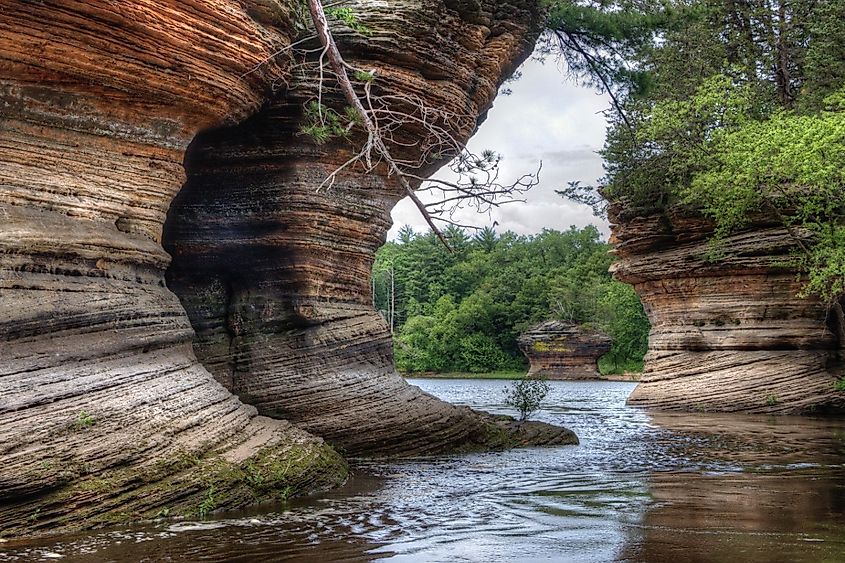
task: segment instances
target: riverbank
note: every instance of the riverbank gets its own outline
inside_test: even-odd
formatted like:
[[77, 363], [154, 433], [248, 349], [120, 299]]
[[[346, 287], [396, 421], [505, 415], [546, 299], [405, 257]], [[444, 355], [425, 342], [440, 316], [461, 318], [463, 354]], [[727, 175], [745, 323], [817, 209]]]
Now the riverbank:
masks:
[[604, 374], [597, 380], [602, 381], [617, 381], [634, 382], [638, 382], [642, 374], [637, 372], [626, 372], [619, 374]]
[[[526, 375], [526, 371], [496, 371], [492, 372], [475, 373], [459, 372], [410, 372], [400, 374], [407, 379], [476, 379], [491, 380], [510, 380], [521, 379]], [[639, 381], [641, 373], [630, 372], [619, 374], [607, 374], [590, 381], [618, 381], [635, 382]]]

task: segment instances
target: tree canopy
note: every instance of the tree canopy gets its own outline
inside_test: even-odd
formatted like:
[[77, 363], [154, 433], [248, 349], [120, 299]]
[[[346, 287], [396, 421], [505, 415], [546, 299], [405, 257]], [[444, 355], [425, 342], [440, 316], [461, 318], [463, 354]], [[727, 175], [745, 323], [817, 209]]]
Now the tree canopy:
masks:
[[[617, 95], [619, 113], [614, 114], [603, 153], [607, 167], [601, 190], [606, 198], [654, 207], [682, 202], [699, 208], [717, 222], [717, 239], [747, 224], [751, 211], [763, 210], [776, 217], [799, 238], [808, 232], [813, 240], [795, 260], [809, 279], [805, 291], [834, 302], [845, 290], [845, 204], [845, 129], [845, 2], [834, 0], [663, 0], [659, 2], [554, 2], [570, 20], [592, 22], [592, 17], [571, 16], [585, 9], [630, 24], [620, 25], [625, 62], [638, 76], [635, 89], [623, 73]], [[574, 184], [562, 193], [593, 205], [602, 205], [595, 188]], [[577, 67], [589, 76], [591, 68]], [[554, 16], [549, 25], [555, 30]]]

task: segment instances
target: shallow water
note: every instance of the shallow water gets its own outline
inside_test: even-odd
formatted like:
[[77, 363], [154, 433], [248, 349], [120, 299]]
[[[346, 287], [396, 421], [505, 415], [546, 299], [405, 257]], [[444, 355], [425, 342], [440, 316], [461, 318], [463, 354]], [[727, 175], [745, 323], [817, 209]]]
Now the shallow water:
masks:
[[[389, 462], [356, 463], [354, 478], [339, 490], [270, 509], [202, 522], [181, 522], [45, 540], [38, 544], [0, 544], [0, 561], [28, 560], [101, 561], [323, 561], [473, 562], [510, 561], [796, 562], [845, 561], [845, 420], [650, 413], [623, 404], [634, 384], [623, 382], [551, 382], [551, 391], [537, 419], [571, 427], [581, 439], [581, 445]], [[502, 401], [506, 380], [409, 380], [414, 384], [448, 401], [506, 414]]]

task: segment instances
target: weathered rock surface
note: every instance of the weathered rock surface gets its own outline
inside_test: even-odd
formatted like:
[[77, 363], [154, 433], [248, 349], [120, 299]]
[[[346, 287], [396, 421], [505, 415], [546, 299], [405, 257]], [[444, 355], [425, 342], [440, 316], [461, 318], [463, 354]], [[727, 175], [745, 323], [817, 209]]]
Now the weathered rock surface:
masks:
[[[354, 168], [341, 174], [331, 188], [318, 189], [325, 178], [358, 152], [365, 139], [359, 138], [318, 146], [298, 132], [303, 104], [318, 95], [312, 76], [291, 80], [285, 94], [239, 126], [209, 132], [196, 138], [186, 161], [188, 181], [174, 204], [166, 226], [165, 247], [174, 257], [167, 284], [180, 297], [197, 332], [195, 350], [199, 358], [228, 389], [269, 416], [287, 419], [343, 448], [349, 454], [433, 453], [467, 441], [481, 443], [488, 439], [488, 421], [445, 404], [409, 385], [394, 371], [389, 331], [371, 304], [370, 273], [376, 249], [384, 243], [390, 224], [389, 211], [404, 194], [396, 181]], [[361, 43], [357, 34], [337, 34], [340, 49], [353, 67], [375, 70], [379, 88], [398, 98], [413, 99], [456, 117], [443, 125], [458, 139], [467, 139], [492, 100], [502, 75], [527, 53], [533, 39], [532, 12], [498, 4], [508, 19], [471, 23], [452, 13], [393, 3], [360, 10], [362, 23], [374, 31], [374, 47]], [[393, 156], [409, 162], [419, 158], [420, 147], [410, 145], [427, 134], [414, 122], [394, 131]], [[322, 102], [341, 111], [345, 102], [325, 93]]]
[[667, 409], [796, 414], [839, 412], [845, 411], [845, 393], [834, 391], [834, 384], [842, 372], [843, 345], [836, 319], [819, 300], [797, 298], [802, 282], [788, 262], [797, 244], [793, 236], [773, 220], [758, 216], [746, 229], [725, 239], [719, 260], [708, 261], [713, 225], [694, 212], [676, 207], [664, 213], [624, 208], [618, 205], [611, 207], [614, 252], [620, 260], [612, 267], [617, 278], [633, 285], [642, 300], [652, 325], [643, 378], [629, 400], [630, 404]]
[[[317, 149], [295, 135], [297, 106], [308, 93], [307, 81], [288, 93], [281, 85], [301, 81], [275, 54], [293, 41], [296, 18], [286, 2], [274, 0], [57, 0], [41, 2], [14, 0], [0, 10], [0, 395], [0, 535], [55, 531], [160, 514], [200, 515], [214, 509], [238, 507], [335, 485], [346, 479], [346, 462], [313, 431], [355, 452], [401, 453], [512, 445], [525, 437], [494, 418], [447, 405], [405, 384], [392, 370], [386, 332], [363, 298], [373, 251], [382, 242], [397, 191], [378, 176], [344, 178], [329, 194], [315, 194], [315, 180], [338, 162], [348, 147]], [[533, 12], [503, 2], [455, 11], [438, 2], [367, 3], [377, 35], [348, 41], [390, 74], [389, 58], [398, 56], [393, 82], [476, 117], [490, 104], [498, 82], [531, 45]], [[166, 212], [185, 182], [184, 153], [192, 140], [188, 182], [171, 216], [168, 240], [178, 259], [169, 277], [185, 308], [167, 286], [164, 273], [171, 260], [160, 244]], [[570, 442], [575, 438], [564, 430], [538, 425], [532, 442]], [[211, 373], [260, 411], [284, 420], [266, 418], [225, 389]], [[405, 21], [417, 21], [411, 37], [400, 33]], [[509, 26], [492, 25], [498, 19], [522, 22]], [[454, 133], [469, 136], [471, 124]]]
[[610, 351], [612, 343], [611, 338], [600, 331], [561, 321], [549, 320], [532, 326], [518, 338], [518, 345], [530, 362], [529, 376], [544, 376], [550, 379], [566, 380], [577, 379], [596, 379], [600, 377], [597, 362], [600, 357]]
[[[345, 461], [321, 440], [285, 422], [261, 417], [222, 388], [196, 359], [190, 347], [193, 331], [177, 298], [165, 288], [164, 271], [170, 261], [160, 244], [162, 226], [168, 206], [184, 181], [183, 152], [196, 133], [205, 127], [241, 119], [259, 107], [268, 83], [283, 76], [283, 69], [271, 62], [249, 76], [240, 77], [289, 41], [291, 16], [283, 4], [152, 0], [143, 2], [75, 1], [5, 3], [0, 21], [0, 277], [0, 533], [30, 533], [154, 515], [160, 511], [193, 515], [218, 508], [229, 508], [336, 485], [346, 479]], [[292, 462], [290, 473], [276, 473], [276, 461]]]

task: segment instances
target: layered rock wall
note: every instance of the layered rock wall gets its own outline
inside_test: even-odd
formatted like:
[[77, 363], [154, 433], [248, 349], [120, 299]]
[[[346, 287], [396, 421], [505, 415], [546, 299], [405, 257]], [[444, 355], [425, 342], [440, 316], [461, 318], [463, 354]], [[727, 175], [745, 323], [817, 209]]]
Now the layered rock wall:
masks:
[[[401, 453], [512, 444], [520, 439], [572, 441], [571, 432], [522, 429], [522, 439], [505, 422], [444, 404], [406, 384], [392, 371], [386, 333], [363, 297], [373, 251], [383, 240], [396, 189], [377, 175], [345, 177], [331, 193], [315, 194], [315, 182], [349, 150], [348, 146], [318, 149], [296, 135], [296, 109], [315, 87], [301, 66], [292, 74], [287, 49], [301, 25], [290, 5], [280, 0], [50, 0], [42, 2], [12, 0], [0, 12], [0, 442], [0, 535], [53, 531], [166, 514], [198, 517], [212, 510], [249, 505], [338, 484], [346, 478], [346, 463], [323, 439], [290, 423], [290, 419], [355, 452]], [[391, 33], [351, 37], [346, 46], [381, 62], [397, 56], [400, 80], [435, 103], [448, 102], [474, 118], [488, 107], [499, 81], [528, 50], [537, 13], [513, 3], [448, 6], [439, 2], [361, 3], [360, 13], [372, 11]], [[178, 256], [169, 278], [191, 316], [168, 287], [165, 272], [171, 259], [161, 246], [164, 217], [180, 189], [168, 229], [168, 246]], [[183, 160], [191, 142], [188, 185]], [[301, 94], [285, 89], [299, 80]], [[467, 137], [473, 130], [469, 125], [455, 134]], [[501, 18], [522, 23], [492, 25]], [[211, 373], [242, 398], [232, 395]]]
[[[319, 439], [284, 422], [261, 417], [222, 388], [198, 362], [191, 349], [193, 331], [177, 298], [165, 286], [164, 272], [170, 260], [160, 245], [162, 226], [169, 204], [184, 182], [183, 152], [200, 129], [242, 119], [261, 105], [267, 85], [286, 71], [273, 61], [247, 76], [253, 67], [290, 42], [292, 18], [284, 3], [149, 1], [142, 2], [72, 1], [5, 3], [0, 18], [0, 362], [0, 533], [59, 529], [134, 517], [151, 517], [163, 510], [196, 516], [206, 498], [206, 511], [276, 498], [286, 487], [299, 492], [336, 485], [346, 478], [345, 462]], [[281, 479], [269, 476], [274, 460], [292, 460], [293, 471]], [[248, 487], [245, 471], [265, 476], [266, 490]]]
[[[372, 305], [369, 278], [376, 249], [383, 244], [390, 226], [389, 211], [404, 194], [396, 181], [385, 174], [365, 174], [362, 164], [343, 171], [330, 188], [321, 183], [358, 152], [366, 140], [362, 135], [318, 145], [299, 130], [303, 105], [317, 98], [342, 114], [345, 102], [331, 90], [320, 93], [311, 73], [291, 78], [283, 95], [240, 126], [211, 132], [196, 139], [187, 159], [188, 181], [173, 207], [167, 225], [165, 247], [174, 257], [168, 284], [182, 300], [197, 332], [195, 353], [228, 389], [269, 416], [291, 420], [351, 453], [428, 453], [450, 449], [463, 442], [484, 442], [489, 432], [487, 421], [445, 404], [408, 385], [394, 370], [389, 330]], [[490, 104], [501, 79], [529, 50], [534, 38], [536, 13], [517, 4], [496, 3], [497, 18], [478, 12], [469, 20], [431, 4], [426, 11], [413, 4], [394, 3], [356, 11], [375, 39], [365, 44], [355, 33], [336, 33], [339, 46], [349, 64], [375, 73], [374, 96], [409, 101], [392, 103], [391, 110], [421, 116], [419, 105], [453, 117], [438, 124], [456, 139], [467, 139]], [[428, 132], [417, 121], [407, 120], [390, 134], [393, 157], [408, 162], [419, 159]], [[442, 162], [423, 164], [421, 176], [437, 168]]]
[[551, 379], [565, 380], [582, 379], [598, 379], [600, 375], [597, 363], [600, 357], [610, 351], [612, 344], [612, 339], [602, 332], [573, 324], [554, 320], [541, 322], [531, 327], [518, 338], [518, 345], [530, 363], [529, 376], [542, 376]]
[[798, 297], [803, 282], [790, 262], [798, 246], [795, 236], [769, 217], [756, 217], [746, 229], [726, 238], [715, 250], [710, 241], [714, 226], [695, 212], [677, 207], [665, 212], [627, 209], [618, 205], [611, 208], [614, 251], [619, 260], [613, 267], [615, 277], [636, 287], [652, 325], [643, 378], [629, 400], [630, 404], [666, 409], [797, 414], [845, 411], [845, 394], [834, 390], [835, 381], [841, 376], [843, 348], [835, 315], [816, 299]]

